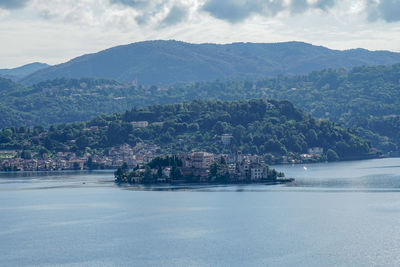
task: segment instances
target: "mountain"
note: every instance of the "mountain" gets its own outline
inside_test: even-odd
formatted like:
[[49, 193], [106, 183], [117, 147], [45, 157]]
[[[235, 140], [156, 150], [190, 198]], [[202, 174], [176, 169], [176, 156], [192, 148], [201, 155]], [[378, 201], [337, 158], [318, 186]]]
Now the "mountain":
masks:
[[35, 62], [36, 63], [32, 63], [15, 68], [9, 69], [0, 69], [0, 75], [1, 77], [16, 80], [20, 79], [37, 71], [49, 67], [49, 65], [48, 64]]
[[[300, 159], [302, 153], [307, 153], [309, 148], [320, 147], [327, 153], [317, 160], [332, 159], [352, 159], [375, 156], [371, 153], [368, 143], [347, 130], [339, 127], [328, 121], [317, 120], [297, 109], [288, 101], [278, 101], [259, 99], [245, 100], [228, 102], [199, 100], [191, 102], [163, 105], [153, 105], [149, 107], [132, 110], [107, 116], [99, 116], [86, 123], [79, 123], [55, 125], [45, 129], [43, 127], [11, 129], [4, 129], [0, 131], [0, 149], [7, 149], [28, 150], [35, 153], [53, 155], [60, 151], [80, 153], [103, 154], [110, 148], [124, 144], [134, 145], [142, 142], [155, 144], [160, 147], [159, 153], [175, 153], [194, 151], [205, 151], [215, 153], [233, 153], [239, 150], [245, 153], [267, 155], [270, 159], [274, 158], [279, 161], [285, 156], [295, 159]], [[222, 134], [231, 134], [231, 140], [229, 145], [221, 143]], [[142, 126], [138, 127], [138, 121], [147, 121]]]
[[243, 43], [221, 44], [193, 44], [176, 41], [146, 41], [111, 48], [97, 53], [84, 55], [73, 59], [68, 62], [40, 70], [22, 79], [23, 84], [30, 84], [62, 77], [71, 78], [91, 77], [98, 78], [112, 79], [125, 83], [134, 81], [143, 85], [164, 85], [198, 81], [256, 78], [280, 75], [305, 74], [312, 71], [330, 68], [350, 68], [363, 65], [395, 64], [400, 62], [400, 54], [386, 51], [370, 51], [362, 49], [357, 49], [341, 51], [299, 42], [271, 43]]

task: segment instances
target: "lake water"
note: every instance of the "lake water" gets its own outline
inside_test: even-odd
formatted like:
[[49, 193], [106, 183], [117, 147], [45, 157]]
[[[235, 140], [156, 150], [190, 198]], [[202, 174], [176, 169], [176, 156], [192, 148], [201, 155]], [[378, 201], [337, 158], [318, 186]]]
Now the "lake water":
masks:
[[203, 186], [177, 189], [160, 187], [142, 188], [125, 186], [121, 187], [114, 185], [112, 172], [81, 172], [0, 174], [0, 266], [241, 266], [400, 266], [400, 158], [292, 166], [275, 166], [297, 181], [291, 185]]

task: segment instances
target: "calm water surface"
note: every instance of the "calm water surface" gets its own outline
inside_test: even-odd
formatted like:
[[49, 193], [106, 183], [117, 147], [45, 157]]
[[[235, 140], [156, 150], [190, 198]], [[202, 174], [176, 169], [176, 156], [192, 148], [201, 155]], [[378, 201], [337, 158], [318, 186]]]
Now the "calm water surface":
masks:
[[271, 186], [260, 185], [169, 188], [155, 188], [119, 187], [114, 184], [112, 172], [81, 172], [0, 174], [0, 266], [264, 266], [400, 266], [400, 158], [337, 163], [288, 166], [277, 166], [278, 170], [297, 180], [294, 184]]

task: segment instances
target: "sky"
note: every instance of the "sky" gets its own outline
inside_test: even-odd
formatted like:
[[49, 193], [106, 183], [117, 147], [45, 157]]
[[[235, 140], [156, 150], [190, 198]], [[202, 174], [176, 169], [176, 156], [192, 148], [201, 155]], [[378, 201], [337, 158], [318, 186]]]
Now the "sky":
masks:
[[371, 50], [388, 50], [400, 52], [400, 0], [222, 0], [46, 0], [0, 0], [0, 68], [11, 68], [33, 62], [44, 62], [52, 65], [64, 62], [81, 55], [100, 51], [114, 46], [148, 40], [171, 39], [194, 43], [262, 42], [266, 43], [290, 41], [301, 41], [340, 50], [355, 48], [363, 48]]

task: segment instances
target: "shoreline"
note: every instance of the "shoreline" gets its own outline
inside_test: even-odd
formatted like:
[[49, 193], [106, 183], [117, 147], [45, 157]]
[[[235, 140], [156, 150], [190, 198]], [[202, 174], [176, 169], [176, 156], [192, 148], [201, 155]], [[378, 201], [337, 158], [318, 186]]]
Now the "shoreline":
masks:
[[134, 183], [119, 183], [115, 181], [114, 182], [116, 185], [124, 187], [124, 186], [129, 187], [145, 187], [143, 188], [149, 187], [149, 188], [153, 187], [153, 188], [158, 186], [167, 188], [170, 187], [179, 187], [202, 186], [218, 186], [251, 185], [271, 185], [288, 184], [294, 182], [295, 182], [295, 178], [286, 178], [284, 179], [280, 179], [273, 181], [266, 181], [244, 182], [222, 183], [189, 183], [179, 182], [173, 183], [175, 182], [167, 183], [154, 183], [150, 184]]
[[[396, 156], [380, 155], [382, 156], [368, 157], [353, 157], [340, 160], [336, 161], [312, 161], [298, 162], [294, 162], [276, 163], [268, 164], [268, 166], [282, 166], [293, 165], [312, 164], [331, 163], [348, 162], [355, 161], [372, 160], [376, 159], [395, 158], [400, 158], [400, 156]], [[1, 170], [0, 173], [44, 173], [67, 172], [85, 172], [100, 171], [109, 172], [114, 171], [117, 169], [115, 168], [106, 168], [102, 169], [81, 169], [77, 170], [71, 169], [65, 169], [43, 170], [13, 170], [9, 171]]]

